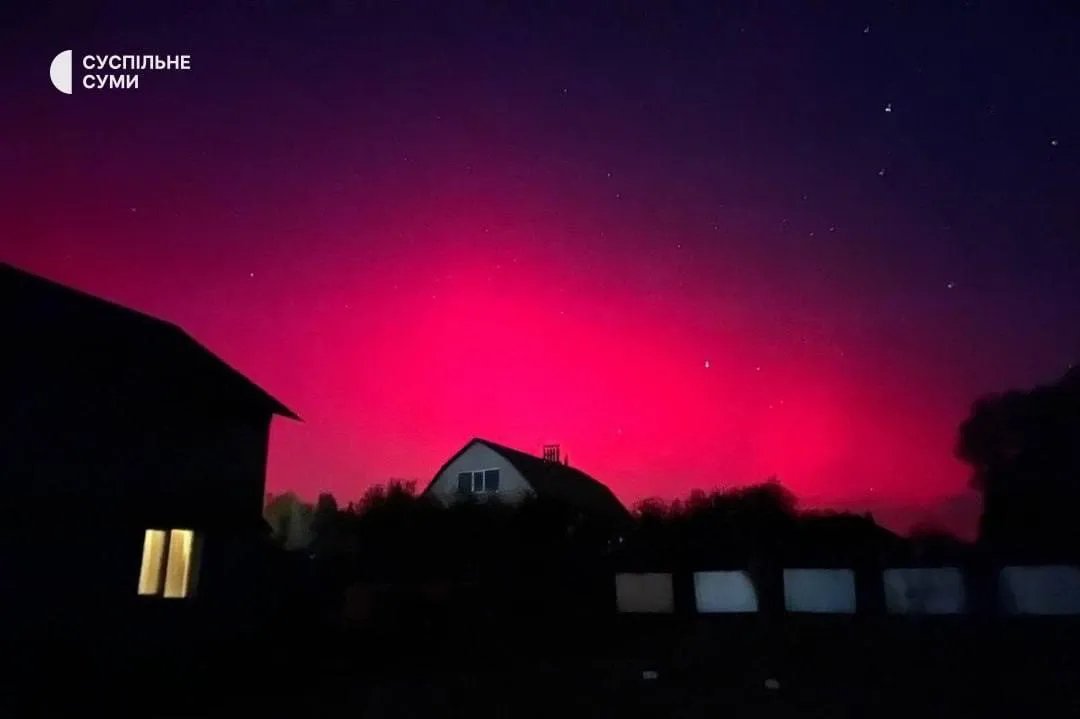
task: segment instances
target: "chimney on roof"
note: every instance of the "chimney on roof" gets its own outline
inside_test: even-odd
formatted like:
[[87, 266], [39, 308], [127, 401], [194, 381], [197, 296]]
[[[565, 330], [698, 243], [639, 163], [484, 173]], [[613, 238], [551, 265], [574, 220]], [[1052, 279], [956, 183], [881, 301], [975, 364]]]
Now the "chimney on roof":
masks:
[[560, 461], [560, 446], [557, 444], [550, 444], [548, 445], [544, 445], [543, 450], [543, 459], [548, 462], [559, 463]]

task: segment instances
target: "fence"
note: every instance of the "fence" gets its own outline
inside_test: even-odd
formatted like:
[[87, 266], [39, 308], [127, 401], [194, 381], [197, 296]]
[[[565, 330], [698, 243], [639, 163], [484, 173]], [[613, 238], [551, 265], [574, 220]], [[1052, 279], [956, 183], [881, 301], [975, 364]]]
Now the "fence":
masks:
[[1066, 617], [1080, 615], [1080, 567], [1045, 564], [1041, 566], [1012, 566], [980, 572], [960, 567], [900, 567], [881, 570], [838, 568], [789, 568], [766, 571], [744, 570], [597, 574], [588, 581], [569, 581], [568, 577], [544, 576], [510, 579], [493, 577], [485, 581], [353, 583], [342, 597], [341, 619], [350, 624], [398, 620], [411, 623], [419, 618], [430, 623], [495, 620], [518, 616], [562, 618], [620, 615], [826, 615], [956, 616], [973, 615]]
[[[993, 590], [994, 613], [1008, 615], [1059, 616], [1080, 615], [1080, 568], [1061, 565], [1041, 566], [1007, 566], [996, 572]], [[884, 609], [889, 615], [963, 615], [970, 612], [973, 578], [957, 567], [886, 568], [880, 575], [879, 587], [884, 597]], [[856, 572], [851, 569], [792, 568], [783, 570], [783, 607], [787, 613], [854, 614], [860, 611], [856, 588]], [[693, 609], [700, 614], [742, 614], [758, 612], [765, 601], [751, 572], [743, 570], [693, 572]], [[670, 573], [622, 574], [615, 575], [616, 609], [621, 614], [670, 614], [676, 612], [677, 575]]]

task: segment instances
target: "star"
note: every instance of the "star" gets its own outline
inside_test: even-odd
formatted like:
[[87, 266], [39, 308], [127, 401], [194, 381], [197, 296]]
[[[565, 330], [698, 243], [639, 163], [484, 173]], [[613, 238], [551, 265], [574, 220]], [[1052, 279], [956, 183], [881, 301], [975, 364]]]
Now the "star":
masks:
[[878, 175], [882, 177], [886, 175], [887, 170], [883, 167], [878, 171]]
[[829, 228], [829, 232], [835, 232], [836, 228], [835, 226], [830, 226]]
[[886, 103], [884, 110], [887, 113], [891, 113], [893, 110], [891, 101], [890, 103]]
[[1050, 141], [1051, 146], [1056, 147], [1059, 145], [1059, 141], [1055, 138], [1051, 138]]
[[249, 274], [249, 278], [254, 278], [255, 274], [254, 272], [250, 272]]
[[951, 281], [950, 281], [946, 283], [946, 288], [951, 290], [955, 288], [955, 282]]
[[137, 209], [136, 207], [130, 207], [130, 212], [134, 213], [138, 210]]
[[869, 24], [865, 26], [863, 30], [863, 34], [869, 34], [871, 29], [871, 27]]
[[704, 368], [708, 370], [711, 366], [711, 364], [709, 360], [705, 360], [704, 364]]

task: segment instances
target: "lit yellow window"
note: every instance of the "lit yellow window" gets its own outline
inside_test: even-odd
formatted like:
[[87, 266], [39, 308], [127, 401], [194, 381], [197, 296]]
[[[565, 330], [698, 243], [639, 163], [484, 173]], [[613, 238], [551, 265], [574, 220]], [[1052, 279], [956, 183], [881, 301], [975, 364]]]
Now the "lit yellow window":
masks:
[[184, 529], [163, 530], [151, 529], [145, 532], [143, 552], [138, 591], [139, 595], [162, 596], [169, 598], [183, 598], [191, 595], [194, 558], [195, 535], [193, 531]]
[[190, 530], [175, 529], [170, 531], [168, 560], [165, 577], [164, 597], [171, 598], [182, 598], [188, 596], [190, 582], [194, 533]]
[[152, 529], [145, 532], [144, 542], [138, 592], [141, 595], [155, 595], [160, 592], [161, 584], [161, 572], [166, 542], [166, 535], [165, 531]]

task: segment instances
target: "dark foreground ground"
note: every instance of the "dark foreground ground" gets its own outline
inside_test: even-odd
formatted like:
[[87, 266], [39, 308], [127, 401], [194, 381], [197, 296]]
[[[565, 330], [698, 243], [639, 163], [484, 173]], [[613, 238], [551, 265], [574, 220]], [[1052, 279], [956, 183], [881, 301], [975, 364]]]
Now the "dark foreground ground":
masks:
[[[103, 644], [84, 653], [69, 650], [49, 656], [44, 647], [22, 651], [18, 686], [8, 688], [2, 716], [85, 716], [90, 713], [113, 716], [170, 717], [513, 717], [840, 717], [1080, 716], [1080, 626], [1071, 621], [921, 621], [801, 617], [771, 624], [758, 619], [620, 618], [580, 624], [532, 623], [523, 616], [519, 626], [383, 627], [349, 631], [286, 626], [239, 645], [200, 639], [197, 652], [121, 653]], [[779, 688], [765, 686], [773, 678]]]

